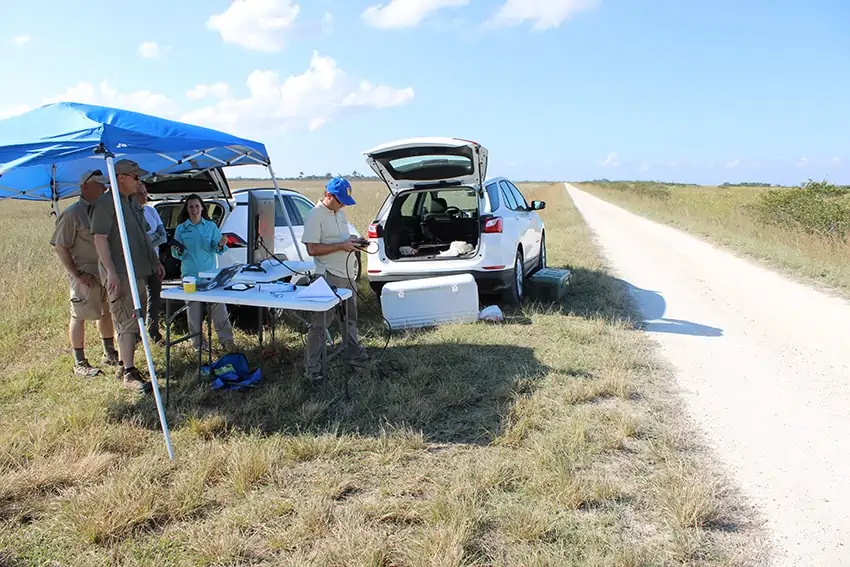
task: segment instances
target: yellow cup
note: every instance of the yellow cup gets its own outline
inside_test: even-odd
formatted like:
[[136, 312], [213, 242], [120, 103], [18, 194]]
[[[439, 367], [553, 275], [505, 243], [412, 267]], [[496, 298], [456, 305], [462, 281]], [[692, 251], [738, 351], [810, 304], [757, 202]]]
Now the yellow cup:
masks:
[[187, 276], [182, 279], [183, 289], [184, 293], [192, 293], [196, 292], [196, 278], [192, 276]]

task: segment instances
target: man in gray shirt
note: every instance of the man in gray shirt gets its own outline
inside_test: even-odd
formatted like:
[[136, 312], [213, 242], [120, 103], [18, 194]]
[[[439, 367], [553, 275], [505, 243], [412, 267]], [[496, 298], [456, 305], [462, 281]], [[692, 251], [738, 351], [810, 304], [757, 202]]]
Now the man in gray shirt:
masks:
[[[110, 308], [118, 335], [119, 368], [118, 375], [126, 387], [139, 391], [150, 391], [151, 384], [136, 367], [134, 362], [136, 344], [141, 340], [120, 236], [119, 228], [111, 194], [104, 194], [93, 203], [91, 211], [91, 230], [99, 259], [102, 280], [106, 285]], [[147, 235], [148, 227], [142, 208], [131, 197], [137, 192], [140, 177], [148, 173], [135, 162], [125, 159], [114, 163], [118, 187], [112, 189], [118, 191], [126, 230], [131, 259], [134, 269], [142, 314], [146, 306], [146, 294], [141, 292], [146, 288], [146, 279], [154, 273], [162, 280], [165, 271]]]

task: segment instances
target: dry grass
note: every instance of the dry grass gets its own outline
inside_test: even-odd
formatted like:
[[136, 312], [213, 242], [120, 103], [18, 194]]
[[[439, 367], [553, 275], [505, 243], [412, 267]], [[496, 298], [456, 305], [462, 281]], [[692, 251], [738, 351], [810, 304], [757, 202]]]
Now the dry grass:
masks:
[[[177, 356], [179, 381], [173, 383], [169, 416], [176, 452], [173, 463], [166, 458], [152, 399], [134, 399], [108, 377], [85, 381], [70, 376], [71, 360], [66, 348], [66, 292], [60, 268], [47, 247], [51, 223], [44, 205], [11, 203], [0, 209], [0, 229], [16, 236], [1, 239], [0, 364], [5, 375], [0, 404], [0, 565], [164, 565], [481, 566], [587, 565], [633, 567], [648, 565], [743, 565], [756, 557], [758, 531], [699, 447], [670, 394], [668, 378], [642, 333], [634, 329], [623, 288], [607, 275], [585, 227], [559, 184], [526, 184], [523, 189], [550, 204], [545, 212], [551, 264], [572, 267], [577, 278], [565, 306], [526, 305], [501, 325], [461, 325], [394, 336], [377, 372], [350, 376], [351, 398], [345, 398], [341, 368], [326, 388], [311, 389], [300, 381], [301, 339], [297, 327], [281, 330], [282, 351], [265, 372], [261, 389], [242, 394], [212, 392], [197, 383], [189, 359]], [[351, 211], [352, 221], [363, 231], [385, 193], [376, 183], [355, 187], [362, 204]], [[364, 335], [373, 349], [384, 344], [372, 297], [361, 309]], [[239, 333], [236, 340], [254, 362], [261, 356], [254, 337]], [[88, 329], [88, 349], [99, 354], [94, 326]], [[316, 198], [321, 185], [313, 182], [306, 192]]]
[[664, 222], [706, 238], [715, 243], [723, 245], [808, 283], [836, 290], [844, 296], [850, 298], [850, 241], [845, 243], [778, 226], [767, 226], [757, 223], [747, 211], [746, 206], [756, 201], [769, 187], [710, 187], [675, 185], [667, 187], [668, 198], [659, 198], [648, 193], [639, 194], [629, 188], [629, 182], [615, 182], [606, 184], [580, 183], [575, 185], [597, 196], [658, 221]]

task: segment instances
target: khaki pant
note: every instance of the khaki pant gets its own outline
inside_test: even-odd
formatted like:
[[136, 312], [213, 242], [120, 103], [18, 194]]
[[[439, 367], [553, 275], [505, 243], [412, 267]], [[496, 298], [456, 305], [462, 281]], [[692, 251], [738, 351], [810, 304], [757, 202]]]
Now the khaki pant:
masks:
[[106, 288], [101, 282], [99, 274], [92, 274], [95, 281], [91, 287], [86, 287], [81, 285], [74, 280], [70, 281], [70, 314], [72, 318], [89, 321], [102, 319], [102, 316], [109, 313], [109, 303]]
[[[225, 304], [216, 304], [197, 302], [187, 302], [188, 307], [187, 314], [189, 333], [192, 334], [197, 333], [201, 328], [203, 309], [205, 307], [209, 310], [212, 323], [220, 342], [233, 342], [233, 332]], [[201, 337], [192, 337], [193, 345], [197, 348], [201, 342]]]
[[[321, 362], [322, 349], [326, 339], [322, 326], [326, 320], [328, 327], [337, 319], [337, 307], [326, 313], [318, 312], [312, 318], [307, 337], [307, 353], [306, 372], [315, 373], [322, 371]], [[350, 358], [358, 356], [365, 350], [358, 337], [356, 293], [352, 289], [352, 297], [345, 301], [348, 305], [348, 327], [343, 331], [347, 334], [348, 344], [348, 351], [346, 355]], [[342, 289], [351, 289], [351, 285], [347, 278], [326, 273], [324, 277], [329, 285]]]
[[[125, 335], [139, 335], [139, 329], [136, 317], [132, 294], [127, 274], [119, 274], [120, 284], [116, 294], [108, 296], [109, 308], [119, 340]], [[145, 292], [146, 286], [146, 279], [136, 277], [136, 284], [139, 295], [141, 312], [145, 313], [147, 296]]]

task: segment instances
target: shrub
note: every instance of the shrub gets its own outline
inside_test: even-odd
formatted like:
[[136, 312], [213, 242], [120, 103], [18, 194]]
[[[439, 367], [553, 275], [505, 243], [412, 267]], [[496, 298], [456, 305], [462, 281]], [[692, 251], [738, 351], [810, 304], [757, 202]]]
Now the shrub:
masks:
[[838, 187], [823, 181], [817, 182], [809, 180], [798, 188], [770, 190], [764, 193], [753, 203], [747, 206], [748, 211], [757, 221], [766, 225], [777, 226], [791, 230], [799, 230], [831, 239], [846, 241], [850, 226], [850, 200], [843, 198], [850, 194], [847, 187]]

